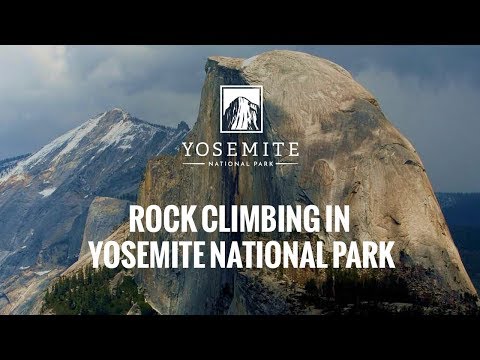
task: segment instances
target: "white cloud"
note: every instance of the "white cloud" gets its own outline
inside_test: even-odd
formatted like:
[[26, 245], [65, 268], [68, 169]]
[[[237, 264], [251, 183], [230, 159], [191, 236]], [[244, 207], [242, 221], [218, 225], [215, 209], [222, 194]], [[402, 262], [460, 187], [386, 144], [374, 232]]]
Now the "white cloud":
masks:
[[112, 82], [119, 81], [124, 79], [124, 72], [121, 65], [117, 59], [110, 57], [99, 63], [97, 67], [91, 72], [87, 78], [87, 81], [92, 81], [96, 83], [105, 84], [109, 84]]
[[67, 74], [67, 51], [66, 46], [55, 45], [51, 46], [42, 45], [26, 46], [27, 55], [29, 52], [33, 60], [33, 61], [37, 63], [40, 70], [40, 74], [44, 79], [46, 81], [50, 83], [63, 83]]

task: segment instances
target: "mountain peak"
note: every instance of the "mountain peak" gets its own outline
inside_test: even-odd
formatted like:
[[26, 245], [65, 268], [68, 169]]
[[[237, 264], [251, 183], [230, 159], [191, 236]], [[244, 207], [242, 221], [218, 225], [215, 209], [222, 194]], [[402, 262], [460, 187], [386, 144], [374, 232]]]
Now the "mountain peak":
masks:
[[101, 122], [107, 121], [116, 122], [121, 121], [130, 120], [133, 118], [130, 113], [121, 108], [113, 108], [113, 109], [105, 111], [104, 113], [98, 114], [95, 118], [99, 120]]
[[121, 108], [114, 108], [111, 110], [107, 111], [107, 113], [119, 113], [127, 115], [131, 115], [128, 112]]

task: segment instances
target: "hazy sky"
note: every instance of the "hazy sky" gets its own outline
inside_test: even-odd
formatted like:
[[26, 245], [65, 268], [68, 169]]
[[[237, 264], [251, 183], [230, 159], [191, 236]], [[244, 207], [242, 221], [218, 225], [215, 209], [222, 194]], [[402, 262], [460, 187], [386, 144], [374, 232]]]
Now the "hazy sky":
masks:
[[249, 57], [267, 50], [285, 48], [308, 52], [332, 60], [345, 68], [378, 98], [386, 115], [412, 142], [421, 156], [436, 191], [480, 191], [480, 124], [477, 107], [480, 103], [480, 46], [461, 47], [437, 46], [191, 46], [0, 46], [0, 159], [36, 150], [54, 138], [96, 114], [118, 106], [143, 120], [174, 126], [183, 120], [192, 125], [197, 115], [206, 58], [211, 55]]

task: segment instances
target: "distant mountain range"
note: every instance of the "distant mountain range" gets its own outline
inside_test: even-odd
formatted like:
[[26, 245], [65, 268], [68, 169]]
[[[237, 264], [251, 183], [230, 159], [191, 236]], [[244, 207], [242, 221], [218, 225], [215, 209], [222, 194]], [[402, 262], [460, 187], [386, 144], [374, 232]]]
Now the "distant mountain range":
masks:
[[45, 276], [52, 270], [68, 266], [78, 258], [89, 206], [96, 195], [131, 200], [136, 200], [139, 183], [148, 160], [158, 154], [175, 154], [189, 129], [187, 123], [180, 123], [177, 128], [173, 128], [152, 124], [133, 117], [122, 109], [115, 109], [95, 116], [76, 128], [55, 139], [35, 153], [0, 161], [0, 294], [9, 290], [10, 295], [17, 284], [22, 284], [22, 277], [33, 274], [40, 277]]
[[441, 193], [436, 193], [439, 202], [455, 243], [458, 248], [465, 266], [478, 292], [480, 292], [480, 193]]

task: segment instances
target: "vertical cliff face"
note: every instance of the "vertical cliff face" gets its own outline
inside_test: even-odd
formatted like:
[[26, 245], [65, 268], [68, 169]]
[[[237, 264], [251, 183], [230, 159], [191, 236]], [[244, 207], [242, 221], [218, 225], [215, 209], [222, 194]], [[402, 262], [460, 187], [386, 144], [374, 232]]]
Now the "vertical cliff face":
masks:
[[[397, 274], [405, 279], [411, 292], [428, 301], [436, 301], [444, 304], [461, 300], [464, 293], [476, 294], [453, 242], [421, 161], [412, 145], [386, 119], [374, 97], [353, 79], [349, 73], [334, 63], [306, 54], [287, 51], [273, 51], [245, 60], [220, 57], [213, 57], [208, 60], [198, 119], [186, 141], [212, 143], [216, 142], [293, 141], [298, 142], [299, 157], [292, 159], [285, 155], [281, 160], [299, 162], [294, 166], [252, 167], [217, 167], [184, 165], [184, 151], [172, 158], [162, 157], [148, 162], [144, 181], [141, 185], [139, 202], [144, 206], [151, 204], [203, 205], [260, 204], [314, 204], [322, 208], [327, 204], [350, 205], [350, 232], [346, 234], [315, 234], [329, 245], [333, 241], [395, 240], [394, 257], [397, 264]], [[275, 302], [275, 291], [271, 292], [270, 305], [262, 307], [254, 300], [256, 291], [270, 291], [255, 287], [245, 274], [231, 269], [174, 269], [140, 270], [137, 275], [146, 287], [155, 306], [163, 313], [252, 313], [271, 312], [284, 313], [292, 309]], [[219, 94], [221, 85], [250, 85], [264, 85], [264, 134], [219, 134]], [[241, 235], [229, 234], [161, 234], [137, 234], [137, 240], [176, 239], [214, 241], [240, 239]], [[209, 156], [190, 161], [228, 160]]]

